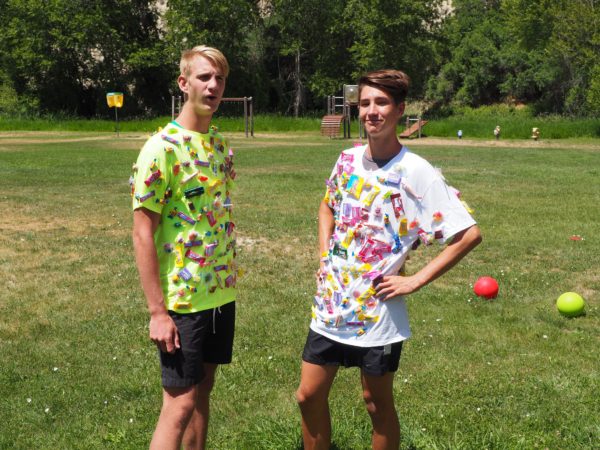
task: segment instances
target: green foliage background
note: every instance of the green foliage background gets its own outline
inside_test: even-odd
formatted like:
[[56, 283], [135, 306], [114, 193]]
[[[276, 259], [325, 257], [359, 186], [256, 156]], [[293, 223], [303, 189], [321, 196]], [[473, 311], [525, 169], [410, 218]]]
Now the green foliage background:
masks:
[[536, 113], [554, 113], [592, 117], [600, 112], [600, 6], [596, 0], [454, 0], [449, 4], [441, 0], [175, 0], [161, 2], [144, 0], [0, 0], [0, 116], [55, 114], [90, 117], [106, 115], [105, 93], [116, 90], [126, 92], [124, 116], [155, 116], [169, 113], [171, 95], [179, 94], [174, 81], [178, 73], [178, 61], [181, 50], [202, 43], [222, 49], [233, 67], [226, 94], [230, 96], [253, 96], [257, 111], [296, 115], [325, 110], [324, 96], [339, 93], [343, 84], [352, 84], [363, 71], [388, 67], [404, 69], [412, 79], [411, 99], [427, 100], [429, 114], [444, 115], [456, 105], [478, 106], [501, 102], [531, 104]]

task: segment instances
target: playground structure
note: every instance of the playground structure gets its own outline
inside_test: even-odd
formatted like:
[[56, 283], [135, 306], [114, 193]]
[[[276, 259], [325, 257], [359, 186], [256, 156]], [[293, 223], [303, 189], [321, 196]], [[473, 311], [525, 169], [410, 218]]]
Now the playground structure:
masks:
[[[321, 125], [321, 135], [327, 136], [331, 138], [338, 137], [340, 132], [341, 127], [343, 131], [343, 139], [351, 138], [351, 110], [352, 106], [358, 107], [358, 102], [359, 98], [357, 85], [343, 85], [343, 96], [337, 96], [331, 95], [327, 97], [327, 114], [322, 118]], [[398, 136], [401, 138], [409, 138], [416, 133], [419, 139], [422, 137], [422, 129], [428, 122], [419, 116], [415, 118], [408, 116], [406, 118], [406, 129]], [[362, 139], [364, 134], [366, 138], [366, 131], [364, 131], [362, 124], [359, 119], [359, 138]]]
[[[343, 130], [343, 139], [351, 138], [351, 110], [352, 106], [358, 106], [358, 85], [343, 85], [343, 96], [337, 96], [331, 95], [327, 97], [327, 113], [323, 118], [321, 124], [321, 134], [333, 138], [339, 136], [340, 128]], [[359, 136], [362, 140], [363, 134], [362, 123], [359, 120]]]
[[177, 105], [177, 115], [181, 113], [182, 103], [182, 97], [180, 96], [173, 96], [175, 95], [171, 96], [171, 114], [172, 120], [174, 120], [176, 115], [176, 103]]
[[[244, 128], [246, 137], [250, 136], [254, 137], [254, 126], [253, 103], [253, 97], [235, 97], [233, 98], [222, 98], [221, 102], [239, 103], [243, 103], [244, 117]], [[181, 113], [182, 103], [182, 96], [171, 96], [171, 112], [172, 120], [175, 120], [176, 106], [177, 103], [177, 113]]]
[[119, 136], [118, 114], [117, 110], [123, 106], [124, 98], [124, 94], [121, 92], [110, 92], [106, 94], [107, 105], [110, 109], [114, 107], [115, 113], [115, 132], [118, 138]]
[[[426, 120], [424, 120], [419, 116], [415, 118], [411, 118], [410, 116], [406, 116], [406, 127], [404, 131], [398, 136], [401, 138], [410, 138], [413, 134], [417, 133], [419, 140], [422, 136], [422, 128], [429, 122]], [[415, 124], [411, 125], [412, 121]]]

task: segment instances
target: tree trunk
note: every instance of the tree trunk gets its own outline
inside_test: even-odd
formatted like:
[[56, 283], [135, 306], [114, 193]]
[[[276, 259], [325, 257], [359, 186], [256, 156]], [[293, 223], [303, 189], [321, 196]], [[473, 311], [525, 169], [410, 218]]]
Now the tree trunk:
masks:
[[300, 49], [298, 49], [296, 55], [295, 59], [294, 82], [295, 93], [294, 96], [293, 109], [294, 117], [298, 117], [302, 108], [303, 108], [304, 104], [303, 97], [304, 99], [304, 88], [301, 80], [300, 59]]

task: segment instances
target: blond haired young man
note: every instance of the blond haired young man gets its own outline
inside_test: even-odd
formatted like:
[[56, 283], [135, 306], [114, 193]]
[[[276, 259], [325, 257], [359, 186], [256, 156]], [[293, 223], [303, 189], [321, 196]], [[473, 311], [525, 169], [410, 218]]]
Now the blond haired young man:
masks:
[[[410, 336], [405, 297], [433, 281], [452, 267], [481, 241], [479, 229], [452, 189], [448, 187], [439, 173], [426, 161], [413, 153], [398, 141], [395, 128], [403, 114], [409, 79], [402, 71], [382, 70], [367, 74], [359, 79], [359, 116], [368, 134], [368, 145], [343, 150], [327, 183], [327, 191], [319, 209], [319, 244], [321, 255], [317, 292], [312, 309], [312, 321], [304, 350], [300, 385], [296, 394], [301, 411], [304, 448], [308, 450], [330, 448], [331, 430], [328, 396], [339, 366], [360, 367], [364, 401], [372, 422], [372, 448], [379, 450], [397, 450], [400, 442], [400, 429], [393, 397], [394, 374], [398, 367], [403, 341]], [[427, 244], [435, 240], [450, 243], [439, 254], [414, 275], [406, 276], [400, 272], [410, 250], [420, 243]]]
[[162, 373], [163, 404], [150, 447], [156, 450], [180, 449], [182, 442], [185, 449], [205, 449], [209, 415], [209, 399], [218, 365], [231, 362], [234, 329], [236, 269], [230, 193], [235, 175], [231, 151], [226, 140], [209, 124], [222, 98], [229, 69], [227, 60], [219, 50], [204, 46], [198, 46], [182, 53], [178, 84], [186, 99], [180, 115], [146, 142], [136, 162], [132, 179], [133, 211], [133, 239], [137, 266], [150, 314], [149, 335], [159, 350]]

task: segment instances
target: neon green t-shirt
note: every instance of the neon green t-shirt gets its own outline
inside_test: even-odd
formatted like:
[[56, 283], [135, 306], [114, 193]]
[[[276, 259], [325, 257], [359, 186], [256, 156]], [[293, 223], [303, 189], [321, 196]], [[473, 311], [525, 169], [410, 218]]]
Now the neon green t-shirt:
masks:
[[143, 207], [161, 215], [161, 221], [154, 237], [159, 262], [160, 278], [167, 309], [181, 313], [190, 313], [217, 307], [234, 300], [237, 271], [234, 260], [235, 252], [234, 224], [231, 219], [231, 206], [230, 194], [235, 176], [233, 168], [233, 154], [226, 141], [214, 128], [203, 134], [181, 128], [175, 123], [170, 123], [160, 132], [151, 137], [143, 147], [133, 168], [133, 175], [131, 181], [133, 210]]

